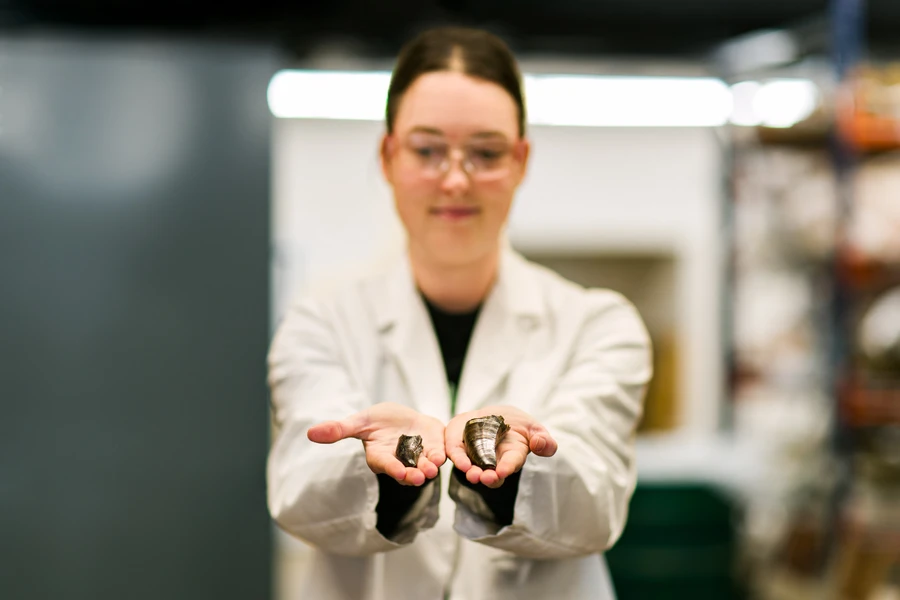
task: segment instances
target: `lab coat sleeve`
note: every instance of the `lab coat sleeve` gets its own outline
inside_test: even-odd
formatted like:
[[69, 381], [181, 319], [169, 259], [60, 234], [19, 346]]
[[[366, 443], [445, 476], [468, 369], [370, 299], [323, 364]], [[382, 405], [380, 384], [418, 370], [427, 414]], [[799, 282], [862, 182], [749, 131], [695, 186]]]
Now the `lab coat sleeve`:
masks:
[[531, 412], [549, 431], [559, 444], [557, 453], [548, 459], [530, 455], [521, 471], [512, 525], [500, 526], [458, 501], [455, 528], [464, 537], [523, 557], [539, 559], [565, 558], [603, 552], [613, 545], [621, 534], [626, 521], [628, 504], [636, 484], [634, 441], [636, 427], [642, 413], [644, 393], [652, 374], [651, 343], [644, 326], [634, 307], [618, 294], [597, 291], [589, 294], [589, 308], [573, 351], [543, 404]]
[[274, 433], [267, 466], [268, 505], [271, 516], [282, 529], [296, 537], [327, 552], [349, 556], [362, 556], [398, 548], [413, 541], [418, 531], [433, 526], [438, 516], [439, 484], [423, 486], [422, 495], [388, 540], [376, 529], [379, 488], [377, 477], [367, 466], [362, 442], [350, 438], [333, 444], [317, 444], [308, 440], [306, 433], [310, 426], [328, 420], [342, 419], [371, 405], [371, 401], [347, 359], [351, 351], [341, 348], [341, 339], [353, 337], [338, 334], [339, 320], [329, 315], [329, 306], [305, 299], [292, 308], [276, 332], [268, 357]]

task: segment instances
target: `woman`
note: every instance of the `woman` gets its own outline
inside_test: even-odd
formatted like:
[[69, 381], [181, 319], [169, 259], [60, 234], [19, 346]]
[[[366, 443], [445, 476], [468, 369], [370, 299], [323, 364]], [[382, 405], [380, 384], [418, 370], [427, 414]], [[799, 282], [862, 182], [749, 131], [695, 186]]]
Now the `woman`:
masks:
[[[651, 369], [650, 341], [638, 314], [624, 298], [609, 290], [586, 290], [523, 259], [504, 244], [502, 233], [515, 192], [526, 172], [529, 153], [519, 70], [508, 48], [493, 35], [479, 31], [443, 27], [423, 33], [402, 50], [389, 89], [386, 130], [380, 149], [382, 169], [407, 235], [406, 251], [393, 267], [325, 295], [306, 295], [290, 311], [276, 333], [268, 360], [277, 433], [268, 465], [269, 508], [280, 527], [316, 548], [306, 573], [304, 598], [323, 600], [613, 598], [602, 554], [620, 536], [635, 483], [633, 439]], [[498, 446], [496, 469], [475, 467], [466, 453], [462, 433], [469, 418], [498, 415], [511, 427]], [[400, 435], [421, 435], [423, 450], [415, 467], [403, 465], [395, 453]]]

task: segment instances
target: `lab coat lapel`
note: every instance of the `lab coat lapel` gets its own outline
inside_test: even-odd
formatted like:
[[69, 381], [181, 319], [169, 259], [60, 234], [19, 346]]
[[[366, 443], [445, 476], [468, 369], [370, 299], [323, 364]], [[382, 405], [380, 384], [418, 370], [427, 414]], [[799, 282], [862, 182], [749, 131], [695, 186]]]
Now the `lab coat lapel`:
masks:
[[457, 414], [485, 406], [491, 395], [510, 373], [512, 368], [525, 351], [530, 337], [542, 321], [542, 300], [539, 286], [524, 260], [508, 248], [502, 255], [497, 281], [481, 310], [465, 358], [457, 402]]
[[[450, 396], [441, 352], [426, 308], [415, 286], [407, 258], [405, 254], [373, 290], [373, 302], [377, 323], [381, 333], [387, 359], [394, 361], [406, 384], [414, 407], [421, 413], [431, 415], [447, 423], [450, 417]], [[393, 401], [389, 397], [383, 401]]]

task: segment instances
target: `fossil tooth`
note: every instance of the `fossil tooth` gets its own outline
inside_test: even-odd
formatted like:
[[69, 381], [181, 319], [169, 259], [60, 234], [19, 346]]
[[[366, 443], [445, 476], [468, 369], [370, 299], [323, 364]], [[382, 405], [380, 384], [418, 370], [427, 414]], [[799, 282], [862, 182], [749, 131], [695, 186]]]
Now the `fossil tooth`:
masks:
[[408, 436], [402, 434], [399, 438], [396, 453], [397, 458], [407, 467], [416, 467], [418, 459], [423, 450], [423, 444], [422, 437], [418, 435]]
[[502, 416], [490, 416], [471, 419], [465, 425], [463, 438], [467, 453], [474, 464], [483, 469], [495, 469], [497, 461], [496, 454], [496, 446], [509, 429]]

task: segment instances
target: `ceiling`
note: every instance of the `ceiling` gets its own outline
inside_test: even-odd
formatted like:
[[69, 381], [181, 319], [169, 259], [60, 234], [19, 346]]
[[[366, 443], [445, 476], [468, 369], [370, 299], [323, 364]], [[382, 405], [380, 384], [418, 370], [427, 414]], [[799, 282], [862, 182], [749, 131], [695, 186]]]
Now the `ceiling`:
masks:
[[[351, 40], [356, 50], [372, 57], [390, 57], [413, 32], [428, 25], [448, 22], [481, 26], [502, 34], [518, 52], [590, 55], [673, 56], [683, 58], [704, 56], [720, 43], [746, 33], [771, 28], [794, 27], [815, 19], [825, 24], [831, 0], [378, 0], [258, 0], [231, 5], [205, 0], [190, 1], [160, 0], [147, 4], [109, 0], [0, 0], [0, 26], [7, 30], [40, 27], [89, 28], [94, 30], [155, 31], [274, 39], [287, 50], [300, 58], [328, 41]], [[900, 0], [869, 0], [869, 33], [875, 43], [892, 42], [900, 28]]]

